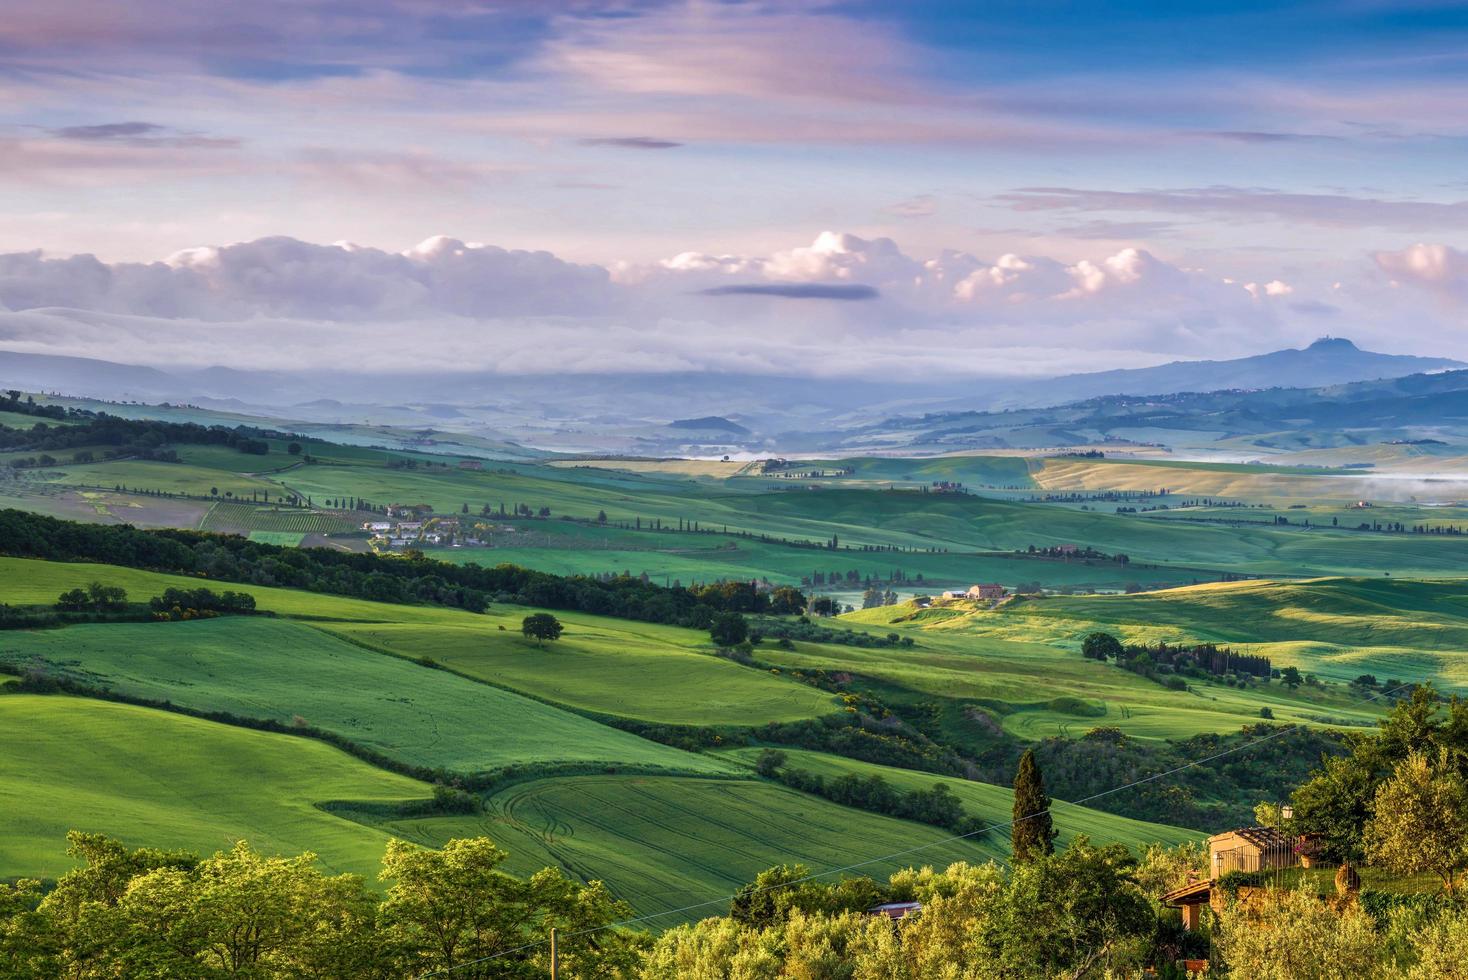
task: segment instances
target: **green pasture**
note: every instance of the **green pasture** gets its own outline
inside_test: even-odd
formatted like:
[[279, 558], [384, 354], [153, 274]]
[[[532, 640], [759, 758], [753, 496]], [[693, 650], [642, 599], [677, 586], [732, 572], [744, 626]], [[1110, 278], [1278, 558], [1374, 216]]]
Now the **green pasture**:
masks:
[[1407, 681], [1433, 681], [1449, 690], [1462, 689], [1468, 680], [1468, 584], [1453, 580], [1424, 581], [1395, 578], [1323, 579], [1294, 582], [1254, 581], [1214, 584], [1128, 596], [1054, 597], [1011, 604], [993, 612], [980, 612], [943, 626], [998, 638], [1030, 638], [1076, 645], [1085, 633], [1098, 629], [1110, 631], [1127, 642], [1212, 642], [1267, 656], [1278, 666], [1292, 665], [1326, 678], [1348, 681], [1364, 673]]
[[566, 629], [561, 640], [538, 646], [518, 633], [526, 609], [500, 607], [471, 625], [435, 626], [416, 624], [332, 624], [331, 632], [407, 657], [428, 657], [454, 671], [579, 710], [666, 724], [712, 726], [745, 726], [818, 717], [839, 710], [832, 696], [814, 687], [743, 666], [712, 654], [706, 634], [684, 629], [577, 614], [556, 613]]
[[157, 491], [207, 497], [216, 488], [221, 497], [230, 494], [237, 498], [248, 498], [255, 492], [268, 493], [273, 497], [281, 495], [281, 486], [266, 479], [235, 471], [196, 465], [146, 460], [113, 460], [84, 464], [63, 463], [45, 472], [49, 482], [107, 488], [118, 486], [131, 490]]
[[317, 805], [332, 800], [384, 805], [431, 796], [426, 784], [378, 769], [318, 741], [239, 728], [129, 705], [59, 696], [2, 694], [0, 702], [0, 778], [0, 805], [5, 833], [0, 834], [0, 877], [56, 877], [74, 865], [65, 853], [68, 829], [105, 833], [133, 846], [184, 848], [208, 854], [244, 838], [264, 853], [290, 855], [312, 850], [332, 872], [350, 871], [375, 879], [388, 834], [330, 814]]
[[[1006, 853], [1010, 847], [1008, 825], [1013, 816], [1013, 790], [1007, 787], [864, 762], [822, 752], [781, 748], [787, 758], [786, 767], [812, 772], [829, 780], [852, 774], [864, 777], [879, 776], [895, 789], [905, 792], [930, 790], [935, 782], [944, 784], [960, 799], [967, 813], [979, 817], [987, 826], [1007, 825], [999, 829], [990, 830], [985, 840]], [[1161, 843], [1169, 846], [1202, 837], [1197, 831], [1133, 819], [1055, 800], [1051, 811], [1062, 844], [1078, 834], [1088, 835], [1094, 844], [1121, 843], [1139, 853], [1152, 843]], [[753, 747], [729, 750], [728, 755], [752, 766], [762, 750]]]
[[[815, 873], [858, 865], [852, 873], [883, 877], [903, 867], [1006, 858], [1008, 850], [997, 841], [948, 841], [949, 831], [832, 804], [822, 799], [764, 782], [630, 776], [580, 776], [537, 780], [506, 789], [493, 797], [485, 815], [382, 820], [363, 813], [357, 816], [389, 834], [427, 846], [438, 846], [451, 838], [488, 835], [511, 854], [506, 870], [525, 875], [550, 864], [584, 879], [600, 879], [644, 916], [702, 903], [709, 904], [647, 921], [645, 927], [655, 930], [727, 911], [727, 897], [761, 871], [775, 864], [804, 863]], [[891, 860], [873, 860], [897, 852], [907, 852]]]
[[69, 676], [137, 698], [170, 702], [195, 711], [214, 712], [322, 728], [404, 763], [465, 773], [489, 772], [510, 765], [572, 764], [649, 767], [683, 772], [720, 773], [728, 767], [711, 758], [678, 751], [500, 689], [360, 648], [309, 626], [264, 618], [224, 617], [194, 622], [90, 625], [8, 634], [0, 658], [14, 664], [47, 663]]
[[247, 536], [249, 540], [265, 544], [289, 547], [295, 547], [300, 545], [305, 537], [304, 533], [298, 532], [252, 530]]
[[945, 609], [919, 614], [908, 604], [843, 616], [842, 624], [913, 636], [916, 647], [863, 648], [796, 645], [792, 652], [765, 644], [757, 656], [790, 671], [820, 670], [853, 675], [855, 687], [869, 691], [895, 707], [934, 712], [948, 740], [978, 750], [991, 742], [995, 722], [1008, 732], [1029, 741], [1052, 736], [1077, 737], [1096, 727], [1115, 727], [1137, 738], [1165, 740], [1205, 733], [1229, 732], [1260, 720], [1260, 709], [1268, 706], [1280, 723], [1370, 726], [1383, 709], [1338, 689], [1290, 691], [1277, 682], [1244, 689], [1196, 681], [1191, 692], [1178, 692], [1115, 666], [1081, 658], [1077, 644], [1064, 647], [1043, 641], [1038, 631], [992, 635], [973, 625], [980, 616], [955, 616]]
[[[615, 573], [646, 574], [658, 584], [705, 582], [726, 579], [762, 579], [778, 584], [797, 584], [817, 571], [826, 574], [856, 570], [860, 576], [885, 580], [899, 570], [911, 579], [922, 574], [924, 582], [909, 582], [906, 587], [918, 591], [993, 580], [1008, 585], [1038, 581], [1045, 588], [1119, 590], [1134, 582], [1153, 589], [1214, 579], [1219, 573], [1199, 569], [1139, 563], [1123, 566], [1108, 562], [1062, 561], [1001, 554], [828, 551], [718, 535], [622, 531], [618, 542], [643, 546], [638, 548], [578, 547], [570, 536], [555, 541], [556, 547], [519, 547], [424, 549], [430, 557], [457, 563], [474, 562], [484, 565], [510, 563], [562, 575]], [[566, 527], [580, 526], [569, 522], [545, 522]]]

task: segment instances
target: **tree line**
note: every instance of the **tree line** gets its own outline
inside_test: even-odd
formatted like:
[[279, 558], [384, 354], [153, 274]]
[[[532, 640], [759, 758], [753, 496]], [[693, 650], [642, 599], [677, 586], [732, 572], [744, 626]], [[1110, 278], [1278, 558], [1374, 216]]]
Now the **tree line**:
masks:
[[0, 409], [65, 422], [62, 426], [39, 421], [29, 429], [0, 427], [0, 449], [7, 451], [55, 451], [96, 446], [113, 447], [108, 455], [136, 455], [155, 459], [176, 460], [178, 456], [165, 448], [168, 444], [223, 445], [249, 454], [264, 455], [269, 452], [269, 439], [290, 439], [290, 433], [247, 426], [207, 426], [195, 423], [128, 419], [106, 413], [77, 409], [64, 410], [60, 416], [50, 409], [60, 408], [9, 399], [0, 403]]
[[414, 555], [406, 559], [318, 548], [302, 549], [252, 542], [242, 537], [189, 530], [140, 530], [127, 525], [85, 524], [11, 509], [0, 511], [0, 551], [10, 556], [62, 561], [86, 561], [265, 586], [278, 586], [393, 603], [428, 603], [481, 612], [494, 600], [561, 610], [580, 611], [627, 619], [708, 629], [718, 612], [762, 614], [803, 609], [804, 597], [794, 588], [764, 592], [748, 581], [729, 581], [675, 589], [632, 578], [601, 580], [584, 576], [560, 576], [506, 564], [486, 568], [473, 563], [458, 565]]

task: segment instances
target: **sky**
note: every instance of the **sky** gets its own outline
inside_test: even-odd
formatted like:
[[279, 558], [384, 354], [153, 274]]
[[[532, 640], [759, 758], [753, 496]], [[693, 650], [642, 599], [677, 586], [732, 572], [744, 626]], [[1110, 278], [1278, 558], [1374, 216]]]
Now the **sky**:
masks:
[[0, 348], [146, 363], [291, 368], [313, 360], [373, 372], [392, 370], [412, 336], [427, 368], [516, 372], [709, 370], [821, 376], [979, 376], [1054, 373], [1256, 353], [1336, 334], [1377, 350], [1468, 357], [1463, 321], [1468, 292], [1468, 4], [1338, 0], [1328, 3], [1105, 3], [757, 0], [256, 0], [11, 0], [0, 36]]

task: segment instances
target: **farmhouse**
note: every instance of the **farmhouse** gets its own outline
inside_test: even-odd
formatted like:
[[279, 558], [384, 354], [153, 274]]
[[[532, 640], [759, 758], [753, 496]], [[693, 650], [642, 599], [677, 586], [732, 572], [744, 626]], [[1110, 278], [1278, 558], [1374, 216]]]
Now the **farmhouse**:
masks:
[[1215, 886], [1222, 877], [1231, 872], [1252, 872], [1291, 868], [1301, 863], [1298, 853], [1300, 838], [1282, 833], [1276, 829], [1256, 826], [1224, 832], [1208, 838], [1209, 858], [1209, 878], [1191, 876], [1188, 882], [1163, 896], [1164, 904], [1182, 909], [1184, 927], [1190, 930], [1198, 928], [1201, 906], [1221, 901], [1221, 896]]
[[391, 522], [383, 521], [369, 521], [363, 523], [362, 530], [377, 533], [388, 532], [393, 526]]
[[943, 593], [943, 598], [953, 600], [983, 600], [987, 601], [1001, 599], [1007, 595], [1007, 591], [1002, 585], [990, 583], [972, 585], [966, 590], [948, 590]]
[[920, 912], [923, 907], [921, 902], [913, 901], [893, 902], [880, 904], [868, 909], [867, 914], [871, 916], [885, 916], [894, 921], [899, 921]]

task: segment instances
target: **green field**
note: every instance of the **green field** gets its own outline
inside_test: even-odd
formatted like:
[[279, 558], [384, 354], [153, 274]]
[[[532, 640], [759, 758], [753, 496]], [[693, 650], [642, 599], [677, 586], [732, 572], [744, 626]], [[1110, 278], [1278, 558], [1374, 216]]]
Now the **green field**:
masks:
[[[878, 775], [894, 788], [906, 792], [928, 790], [937, 782], [943, 783], [960, 799], [966, 812], [979, 817], [987, 825], [998, 828], [988, 832], [984, 842], [997, 848], [1001, 861], [1009, 852], [1008, 825], [1013, 816], [1013, 792], [1010, 788], [974, 781], [873, 764], [825, 753], [795, 749], [781, 749], [786, 753], [788, 767], [804, 770], [831, 779], [852, 773], [863, 777]], [[1171, 845], [1201, 838], [1197, 831], [1136, 820], [1055, 800], [1053, 811], [1055, 827], [1063, 843], [1078, 834], [1088, 835], [1094, 843], [1121, 843], [1139, 852], [1152, 843]], [[745, 748], [728, 751], [728, 755], [753, 766], [761, 749]]]
[[[181, 622], [100, 623], [0, 633], [0, 661], [183, 709], [324, 731], [399, 769], [495, 777], [482, 815], [397, 817], [391, 804], [428, 795], [429, 788], [317, 741], [125, 705], [64, 696], [0, 695], [0, 779], [0, 874], [54, 875], [68, 867], [62, 836], [73, 825], [143, 843], [213, 850], [243, 836], [267, 851], [317, 850], [331, 868], [373, 873], [389, 834], [430, 845], [486, 833], [511, 852], [509, 870], [526, 874], [548, 864], [606, 882], [642, 914], [714, 902], [652, 923], [656, 928], [723, 910], [722, 899], [768, 865], [801, 861], [820, 871], [850, 866], [878, 876], [907, 865], [1008, 857], [1006, 833], [953, 843], [947, 831], [840, 806], [756, 777], [751, 765], [766, 739], [844, 747], [823, 733], [860, 694], [877, 758], [934, 760], [950, 749], [987, 774], [1025, 743], [1116, 727], [1139, 756], [1191, 735], [1232, 734], [1266, 716], [1280, 724], [1369, 730], [1385, 710], [1344, 683], [1363, 673], [1463, 690], [1468, 665], [1468, 537], [1347, 531], [1358, 521], [1468, 524], [1468, 509], [1386, 501], [1356, 509], [1362, 471], [1162, 460], [963, 455], [815, 460], [794, 470], [851, 470], [841, 477], [785, 478], [736, 461], [536, 462], [519, 459], [459, 467], [472, 436], [432, 457], [408, 431], [347, 427], [341, 438], [390, 446], [332, 445], [306, 437], [300, 457], [275, 440], [264, 457], [213, 446], [180, 446], [181, 463], [120, 460], [28, 471], [0, 486], [3, 502], [86, 520], [189, 527], [245, 535], [258, 544], [365, 548], [364, 511], [327, 509], [326, 500], [432, 505], [493, 545], [432, 550], [429, 557], [488, 566], [508, 562], [559, 574], [627, 573], [660, 583], [834, 578], [809, 593], [859, 594], [867, 579], [912, 595], [980, 582], [1038, 583], [1051, 593], [1151, 589], [1134, 595], [1028, 597], [990, 609], [963, 602], [926, 609], [907, 604], [856, 612], [826, 626], [912, 639], [913, 646], [762, 641], [742, 663], [715, 651], [707, 632], [556, 610], [565, 635], [541, 647], [519, 633], [527, 609], [494, 596], [488, 613], [394, 604], [99, 565], [0, 558], [0, 602], [49, 607], [61, 592], [96, 581], [123, 587], [138, 604], [170, 587], [245, 590], [268, 615]], [[1102, 628], [1131, 643], [1215, 642], [1331, 681], [1301, 688], [1192, 679], [1183, 692], [1078, 653], [1082, 636]], [[946, 782], [972, 815], [1006, 824], [1013, 801], [1008, 788], [788, 748], [788, 764], [830, 777], [877, 774], [904, 791]], [[1194, 831], [1058, 804], [1060, 832], [1136, 846], [1196, 838]], [[1269, 506], [1114, 513], [1127, 499], [1024, 502], [1030, 494], [1151, 490], [1164, 484], [1184, 494], [1208, 493]], [[1021, 553], [1058, 545], [1088, 547], [1130, 560], [1045, 559]], [[312, 508], [254, 505], [262, 494], [310, 496]], [[627, 728], [690, 744], [720, 747], [695, 754], [637, 736]], [[931, 492], [934, 481], [955, 481], [986, 495]], [[191, 495], [190, 500], [114, 491], [113, 486]], [[1370, 456], [1384, 467], [1414, 462], [1391, 451]], [[495, 517], [525, 507], [550, 519]], [[1263, 577], [1221, 584], [1224, 574]]]
[[356, 647], [306, 625], [261, 618], [224, 618], [182, 623], [112, 624], [10, 634], [0, 657], [19, 665], [40, 660], [63, 669], [67, 674], [133, 697], [170, 702], [197, 712], [220, 712], [290, 724], [299, 721], [334, 733], [404, 763], [465, 773], [489, 772], [511, 765], [577, 764], [644, 767], [686, 772], [719, 773], [728, 767], [709, 757], [681, 752], [492, 687]]
[[5, 829], [0, 838], [0, 876], [54, 877], [71, 868], [64, 837], [72, 829], [111, 834], [131, 846], [182, 847], [209, 854], [246, 838], [262, 852], [288, 855], [307, 850], [317, 853], [327, 868], [375, 877], [389, 835], [325, 812], [317, 804], [338, 800], [380, 805], [427, 798], [426, 784], [378, 769], [315, 740], [231, 727], [146, 708], [66, 697], [5, 694], [0, 695], [0, 741], [8, 750], [0, 754], [0, 805]]
[[[667, 724], [744, 726], [817, 717], [838, 710], [833, 697], [813, 687], [745, 667], [694, 646], [706, 644], [706, 636], [690, 630], [573, 614], [560, 615], [567, 629], [561, 640], [540, 649], [517, 634], [522, 609], [501, 615], [492, 610], [485, 625], [435, 626], [416, 624], [340, 624], [329, 627], [333, 633], [405, 656], [426, 656], [455, 671], [579, 710]], [[489, 624], [506, 626], [503, 633]]]
[[304, 533], [297, 532], [275, 531], [266, 531], [252, 530], [247, 536], [250, 541], [278, 546], [293, 547], [300, 546], [305, 537]]
[[[905, 866], [987, 860], [1008, 855], [997, 841], [947, 841], [948, 831], [841, 806], [768, 783], [662, 777], [586, 776], [538, 780], [505, 790], [490, 799], [491, 811], [486, 815], [382, 820], [360, 812], [357, 817], [399, 838], [434, 847], [454, 837], [488, 835], [512, 854], [506, 869], [524, 874], [550, 864], [583, 878], [599, 878], [643, 915], [650, 915], [706, 901], [709, 905], [649, 921], [646, 926], [655, 930], [726, 911], [728, 897], [760, 871], [775, 864], [800, 862], [817, 871], [860, 865], [854, 872], [881, 877]], [[894, 852], [908, 852], [896, 859], [864, 863]]]
[[[1381, 534], [1365, 548], [1359, 532], [1186, 521], [1171, 511], [1153, 515], [1117, 515], [1114, 501], [1090, 507], [1022, 502], [1016, 496], [1044, 491], [1154, 490], [1164, 484], [1174, 488], [1173, 500], [1198, 493], [1278, 504], [1297, 502], [1339, 514], [1346, 503], [1372, 495], [1359, 470], [1169, 460], [1042, 458], [967, 455], [920, 459], [866, 458], [812, 461], [813, 468], [850, 468], [851, 476], [811, 481], [758, 476], [734, 463], [691, 467], [684, 461], [619, 470], [613, 460], [589, 466], [483, 461], [479, 470], [459, 469], [460, 456], [308, 443], [311, 464], [273, 444], [268, 456], [250, 456], [214, 446], [182, 446], [184, 462], [112, 461], [49, 468], [44, 477], [60, 485], [134, 488], [224, 498], [200, 524], [206, 529], [333, 534], [354, 532], [358, 514], [317, 511], [314, 516], [251, 509], [235, 502], [257, 494], [309, 496], [318, 507], [328, 500], [357, 497], [377, 503], [426, 503], [445, 515], [527, 507], [589, 522], [604, 512], [610, 522], [676, 527], [681, 520], [750, 537], [663, 533], [636, 535], [611, 526], [577, 540], [567, 528], [540, 529], [555, 541], [510, 547], [499, 557], [556, 572], [644, 571], [660, 579], [700, 580], [743, 575], [795, 583], [830, 559], [829, 567], [885, 577], [894, 568], [943, 582], [988, 578], [1007, 583], [1038, 581], [1051, 588], [1118, 589], [1131, 581], [1152, 588], [1218, 579], [1220, 570], [1270, 576], [1347, 575], [1460, 576], [1468, 566], [1468, 538]], [[1131, 567], [1050, 565], [980, 554], [1074, 543], [1132, 557]], [[958, 481], [991, 496], [916, 492], [938, 480]], [[806, 548], [780, 547], [779, 540], [822, 544], [835, 536], [842, 546], [825, 556]], [[456, 549], [454, 560], [486, 560], [473, 549]], [[1250, 510], [1233, 510], [1221, 516], [1247, 518]], [[734, 551], [713, 550], [732, 541]]]
[[1462, 688], [1468, 676], [1468, 585], [1457, 581], [1382, 579], [1326, 579], [1285, 583], [1261, 581], [1206, 585], [1131, 596], [1061, 597], [1013, 604], [993, 613], [979, 612], [944, 626], [1002, 638], [1026, 637], [1075, 645], [1090, 630], [1107, 629], [1128, 642], [1213, 642], [1268, 656], [1279, 666], [1292, 665], [1331, 679], [1348, 681], [1363, 673], [1415, 681], [1430, 680], [1448, 688]]
[[518, 546], [513, 542], [491, 548], [428, 548], [425, 553], [434, 558], [457, 563], [474, 562], [484, 565], [510, 563], [558, 574], [645, 573], [658, 584], [703, 582], [724, 579], [764, 579], [773, 583], [797, 585], [815, 573], [856, 572], [863, 579], [889, 580], [898, 570], [910, 580], [903, 589], [920, 591], [993, 580], [1010, 586], [1037, 581], [1049, 589], [1121, 590], [1131, 583], [1157, 588], [1216, 579], [1216, 571], [1136, 563], [1124, 567], [1110, 562], [1063, 561], [1006, 554], [842, 552], [832, 555], [829, 551], [719, 535], [663, 533], [611, 530], [602, 538], [563, 533], [583, 525], [545, 521], [555, 536], [536, 535], [542, 546]]
[[1198, 681], [1189, 692], [1170, 691], [1158, 683], [1113, 666], [1080, 657], [1077, 640], [1062, 645], [1038, 623], [1019, 622], [999, 634], [984, 627], [991, 623], [1010, 625], [1004, 614], [970, 614], [944, 609], [917, 612], [909, 605], [870, 610], [843, 617], [843, 622], [879, 631], [910, 632], [919, 645], [913, 648], [834, 649], [797, 645], [797, 650], [761, 649], [761, 657], [788, 670], [822, 670], [855, 674], [863, 687], [896, 707], [937, 706], [947, 737], [978, 750], [990, 741], [995, 722], [1009, 733], [1028, 740], [1052, 736], [1079, 736], [1098, 726], [1114, 727], [1142, 739], [1175, 739], [1208, 732], [1228, 732], [1258, 721], [1262, 707], [1269, 707], [1277, 720], [1312, 725], [1371, 726], [1384, 709], [1340, 689], [1290, 691], [1279, 683], [1242, 689]]
[[253, 533], [334, 534], [352, 533], [358, 530], [361, 522], [354, 514], [295, 507], [259, 506], [253, 504], [218, 501], [209, 505], [209, 510], [199, 524], [199, 529], [229, 533]]

